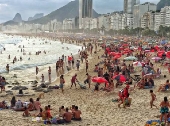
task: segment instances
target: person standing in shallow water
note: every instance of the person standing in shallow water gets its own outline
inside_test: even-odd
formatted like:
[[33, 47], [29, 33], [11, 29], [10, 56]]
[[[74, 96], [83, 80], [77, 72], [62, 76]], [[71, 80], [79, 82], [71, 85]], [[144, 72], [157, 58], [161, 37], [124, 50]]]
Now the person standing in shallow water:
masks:
[[36, 65], [36, 76], [38, 73], [39, 69]]
[[7, 64], [6, 69], [6, 70], [9, 74], [9, 64]]
[[42, 82], [46, 82], [44, 80], [44, 75], [42, 73], [41, 79], [42, 77]]
[[51, 67], [49, 67], [48, 73], [49, 79], [50, 84], [51, 82]]

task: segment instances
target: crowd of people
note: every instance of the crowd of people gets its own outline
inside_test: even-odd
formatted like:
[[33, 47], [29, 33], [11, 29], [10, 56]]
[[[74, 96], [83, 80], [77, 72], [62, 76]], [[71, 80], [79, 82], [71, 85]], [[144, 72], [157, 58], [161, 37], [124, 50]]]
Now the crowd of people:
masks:
[[0, 108], [3, 109], [10, 109], [14, 111], [19, 112], [23, 111], [22, 117], [41, 117], [43, 121], [44, 120], [45, 120], [45, 124], [56, 124], [71, 123], [72, 120], [77, 121], [81, 121], [81, 112], [78, 107], [79, 106], [73, 105], [71, 106], [73, 107], [66, 107], [66, 108], [63, 106], [59, 107], [59, 110], [57, 111], [57, 115], [53, 115], [52, 116], [51, 111], [56, 111], [51, 108], [51, 105], [48, 105], [43, 108], [40, 101], [40, 98], [37, 98], [35, 102], [32, 97], [31, 99], [30, 97], [29, 101], [24, 101], [18, 100], [13, 96], [9, 104], [7, 101], [4, 101], [0, 102]]
[[[156, 99], [156, 95], [153, 90], [153, 87], [155, 87], [155, 81], [160, 78], [162, 73], [160, 68], [155, 65], [157, 63], [161, 63], [169, 70], [170, 66], [166, 64], [166, 56], [165, 52], [170, 49], [165, 45], [161, 45], [160, 47], [153, 45], [148, 45], [147, 49], [143, 48], [142, 43], [135, 43], [139, 39], [135, 38], [125, 42], [123, 40], [116, 44], [111, 42], [108, 47], [106, 43], [108, 40], [104, 40], [101, 46], [105, 53], [97, 58], [102, 60], [94, 66], [94, 71], [96, 75], [96, 78], [105, 79], [103, 82], [98, 81], [94, 81], [94, 77], [91, 76], [89, 72], [89, 66], [88, 55], [94, 53], [98, 53], [92, 49], [94, 45], [96, 50], [98, 48], [96, 40], [88, 40], [94, 44], [84, 45], [85, 49], [79, 52], [80, 56], [80, 60], [76, 59], [73, 55], [67, 57], [63, 55], [56, 63], [56, 72], [64, 71], [64, 66], [66, 66], [68, 72], [75, 67], [77, 68], [77, 71], [79, 71], [80, 63], [81, 62], [85, 64], [85, 71], [86, 77], [84, 81], [85, 86], [87, 83], [90, 90], [92, 87], [92, 82], [95, 82], [94, 91], [98, 91], [103, 90], [101, 91], [111, 92], [118, 88], [122, 88], [118, 93], [118, 98], [112, 101], [117, 103], [119, 109], [123, 104], [123, 108], [130, 107], [132, 102], [132, 98], [130, 98], [131, 90], [135, 90], [139, 89], [141, 90], [146, 89], [150, 89], [149, 93], [151, 98], [150, 103], [150, 107], [154, 107], [158, 108], [158, 106], [154, 103]], [[70, 108], [66, 108], [63, 106], [60, 107], [59, 112], [59, 117], [62, 117], [62, 121], [60, 118], [56, 118], [58, 124], [59, 123], [64, 122], [68, 123], [72, 120], [81, 120], [80, 116], [81, 112], [78, 108], [79, 107], [74, 105]], [[169, 117], [169, 108], [170, 106], [167, 97], [164, 98], [160, 105], [160, 121], [164, 120], [166, 124]], [[51, 106], [45, 106], [45, 110], [40, 107], [37, 109], [41, 111], [35, 116], [42, 116], [47, 122], [45, 123], [52, 123], [53, 119], [51, 115]], [[29, 104], [27, 108], [23, 106], [21, 108], [24, 113], [23, 115], [30, 115], [29, 111], [34, 110], [33, 106], [36, 106], [33, 100], [34, 99], [30, 99]], [[170, 88], [170, 84], [168, 78], [165, 84], [160, 85], [157, 91], [159, 92], [168, 90]], [[83, 42], [83, 40], [80, 41], [75, 38], [63, 37], [59, 37], [58, 39], [64, 42], [67, 41], [79, 43]], [[60, 82], [59, 86], [64, 94], [64, 89], [65, 81], [64, 77], [63, 72], [59, 74], [60, 76]], [[71, 79], [71, 84], [70, 89], [74, 85], [76, 89], [78, 80], [76, 73]], [[51, 75], [51, 68], [48, 69], [49, 79]], [[128, 61], [123, 57], [134, 57]], [[43, 117], [43, 112], [46, 111], [46, 117]], [[12, 108], [17, 111], [16, 104]], [[152, 57], [160, 57], [157, 59], [152, 60]], [[136, 67], [141, 67], [141, 70], [137, 70]], [[102, 82], [104, 84], [102, 88], [100, 88]], [[166, 79], [166, 74], [162, 76]], [[5, 104], [4, 100], [1, 104]], [[35, 100], [39, 102], [39, 99]], [[16, 101], [17, 103], [22, 101]], [[116, 83], [113, 82], [116, 81]]]

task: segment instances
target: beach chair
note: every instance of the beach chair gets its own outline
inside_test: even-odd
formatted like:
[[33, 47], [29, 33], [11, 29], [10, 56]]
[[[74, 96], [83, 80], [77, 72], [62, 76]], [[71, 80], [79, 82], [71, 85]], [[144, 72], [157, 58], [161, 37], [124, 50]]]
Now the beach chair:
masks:
[[81, 89], [86, 89], [86, 86], [78, 81], [77, 82]]

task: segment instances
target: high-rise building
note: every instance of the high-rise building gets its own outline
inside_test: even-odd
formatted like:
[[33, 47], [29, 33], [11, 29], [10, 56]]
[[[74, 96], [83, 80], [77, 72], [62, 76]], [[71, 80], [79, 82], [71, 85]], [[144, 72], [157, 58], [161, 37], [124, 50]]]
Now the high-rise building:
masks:
[[133, 9], [134, 5], [136, 5], [140, 4], [140, 0], [124, 0], [124, 13], [132, 14], [133, 13]]
[[133, 11], [133, 20], [134, 20], [133, 24], [133, 28], [141, 27], [141, 18], [144, 14], [145, 13], [151, 11], [156, 11], [156, 5], [152, 3], [146, 2], [146, 3], [138, 5], [135, 5]]
[[93, 6], [93, 0], [79, 0], [79, 28], [82, 29], [82, 18], [92, 18]]

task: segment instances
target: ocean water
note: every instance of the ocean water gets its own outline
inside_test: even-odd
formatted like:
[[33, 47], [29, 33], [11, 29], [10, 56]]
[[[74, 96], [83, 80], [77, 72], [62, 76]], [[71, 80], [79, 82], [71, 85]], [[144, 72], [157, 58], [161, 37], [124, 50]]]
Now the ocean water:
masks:
[[[72, 52], [73, 56], [74, 55], [78, 53], [78, 51], [82, 48], [79, 46], [74, 45], [58, 42], [60, 41], [55, 41], [39, 38], [31, 38], [19, 36], [9, 36], [4, 34], [0, 34], [0, 52], [3, 52], [0, 55], [1, 62], [0, 63], [0, 74], [6, 75], [7, 76], [11, 76], [14, 74], [22, 78], [28, 78], [29, 75], [34, 74], [35, 74], [35, 67], [38, 66], [41, 70], [48, 66], [50, 66], [50, 64], [54, 64], [58, 60], [61, 55], [70, 56]], [[19, 60], [21, 56], [23, 60], [15, 62], [14, 64], [12, 63], [15, 56], [16, 56], [17, 60]], [[10, 68], [10, 72], [6, 74], [6, 65], [9, 64]], [[36, 52], [40, 51], [42, 52], [38, 55], [36, 55]], [[23, 48], [24, 50], [25, 55], [23, 55]], [[9, 54], [10, 55], [10, 59], [8, 59]], [[45, 50], [46, 54], [44, 52]], [[69, 49], [66, 48], [68, 47]], [[22, 53], [21, 51], [22, 48]]]

